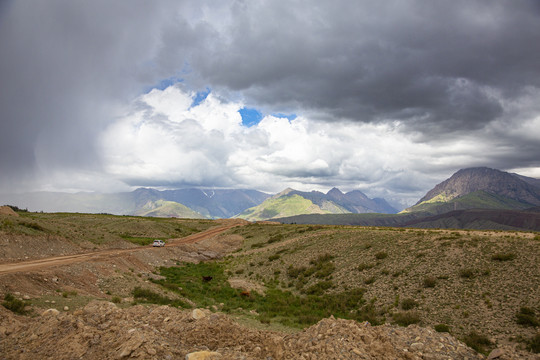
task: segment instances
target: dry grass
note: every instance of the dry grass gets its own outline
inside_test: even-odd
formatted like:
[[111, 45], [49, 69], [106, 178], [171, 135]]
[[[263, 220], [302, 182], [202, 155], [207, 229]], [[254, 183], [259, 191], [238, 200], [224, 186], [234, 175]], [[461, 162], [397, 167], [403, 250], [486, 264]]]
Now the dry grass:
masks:
[[[365, 288], [365, 299], [372, 300], [377, 311], [385, 316], [388, 322], [409, 322], [407, 315], [389, 310], [396, 307], [395, 298], [414, 299], [414, 320], [421, 320], [423, 325], [445, 324], [454, 335], [464, 337], [474, 331], [493, 334], [493, 338], [508, 341], [508, 333], [528, 338], [534, 337], [534, 328], [521, 326], [516, 322], [516, 313], [524, 306], [540, 309], [540, 270], [537, 264], [540, 245], [537, 234], [524, 232], [426, 230], [414, 229], [370, 228], [336, 226], [279, 225], [249, 225], [233, 231], [245, 239], [242, 248], [226, 261], [230, 271], [240, 268], [244, 269], [243, 275], [248, 280], [261, 283], [273, 283], [296, 294], [301, 294], [303, 289], [320, 289], [319, 280], [313, 276], [303, 278], [301, 286], [297, 286], [299, 273], [310, 267], [310, 261], [325, 254], [332, 256], [333, 268], [327, 279], [333, 285], [323, 292], [330, 293], [356, 288]], [[268, 241], [277, 237], [279, 241]]]

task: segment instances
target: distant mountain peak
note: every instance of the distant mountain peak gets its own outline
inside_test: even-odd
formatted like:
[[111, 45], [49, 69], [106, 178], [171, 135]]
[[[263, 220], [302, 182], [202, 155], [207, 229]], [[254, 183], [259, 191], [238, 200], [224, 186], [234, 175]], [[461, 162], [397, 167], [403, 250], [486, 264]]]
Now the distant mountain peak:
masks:
[[[528, 178], [495, 169], [484, 167], [473, 167], [459, 170], [446, 180], [438, 184], [423, 197], [411, 208], [405, 211], [417, 211], [421, 209], [425, 210], [427, 205], [431, 206], [433, 211], [440, 211], [444, 209], [435, 210], [434, 206], [453, 203], [464, 208], [478, 207], [487, 208], [494, 206], [508, 208], [523, 208], [540, 205], [540, 188], [534, 186], [536, 179]], [[482, 193], [488, 194], [486, 198]]]
[[328, 194], [326, 195], [332, 196], [336, 196], [336, 195], [340, 196], [344, 195], [342, 191], [335, 187], [334, 187], [326, 193]]
[[286, 195], [292, 192], [297, 191], [289, 187], [285, 189], [280, 192], [281, 193], [275, 194], [281, 196]]

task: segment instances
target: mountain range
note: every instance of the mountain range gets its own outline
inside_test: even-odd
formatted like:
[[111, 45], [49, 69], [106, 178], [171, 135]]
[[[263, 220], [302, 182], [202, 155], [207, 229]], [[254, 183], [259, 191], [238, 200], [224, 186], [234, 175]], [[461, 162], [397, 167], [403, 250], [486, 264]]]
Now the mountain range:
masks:
[[284, 223], [323, 224], [377, 226], [440, 228], [523, 230], [540, 231], [540, 180], [485, 167], [478, 167], [459, 170], [448, 179], [442, 182], [429, 191], [413, 206], [395, 215], [370, 214], [320, 215], [301, 215], [276, 219]]
[[447, 227], [466, 228], [540, 229], [536, 219], [540, 217], [540, 179], [533, 178], [484, 167], [461, 169], [448, 179], [438, 184], [415, 204], [399, 213], [382, 198], [370, 198], [358, 190], [343, 193], [335, 187], [326, 193], [317, 191], [303, 192], [289, 188], [275, 195], [264, 193], [256, 190], [234, 189], [182, 189], [161, 191], [148, 188], [140, 188], [130, 192], [108, 194], [96, 193], [64, 193], [44, 192], [0, 195], [0, 201], [33, 211], [104, 213], [127, 215], [190, 218], [227, 218], [236, 217], [254, 221], [270, 219], [283, 222], [360, 225], [373, 226]]
[[305, 192], [298, 191], [289, 188], [273, 196], [257, 206], [247, 209], [237, 216], [250, 221], [264, 220], [301, 214], [336, 214], [359, 213], [394, 213], [398, 212], [383, 199], [379, 198], [371, 199], [360, 191], [356, 190], [346, 193], [341, 192], [337, 187], [332, 189], [325, 194], [319, 191]]

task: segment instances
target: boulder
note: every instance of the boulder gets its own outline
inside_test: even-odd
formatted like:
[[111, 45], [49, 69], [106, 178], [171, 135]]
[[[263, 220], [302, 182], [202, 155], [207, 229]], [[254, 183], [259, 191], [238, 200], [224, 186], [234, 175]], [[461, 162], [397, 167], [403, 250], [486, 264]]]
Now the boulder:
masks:
[[59, 315], [60, 312], [57, 309], [51, 308], [46, 310], [40, 315], [43, 316], [55, 316]]
[[191, 318], [194, 320], [198, 320], [203, 318], [207, 316], [206, 312], [200, 309], [194, 309], [191, 313]]
[[221, 359], [222, 355], [221, 354], [217, 352], [207, 351], [200, 351], [196, 352], [193, 352], [186, 355], [185, 360], [210, 360]]

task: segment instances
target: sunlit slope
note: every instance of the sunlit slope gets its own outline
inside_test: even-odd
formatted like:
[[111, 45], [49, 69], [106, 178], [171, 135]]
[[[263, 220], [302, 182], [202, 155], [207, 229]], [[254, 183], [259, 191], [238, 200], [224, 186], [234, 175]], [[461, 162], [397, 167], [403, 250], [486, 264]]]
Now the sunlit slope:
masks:
[[329, 210], [347, 212], [335, 204], [331, 206], [329, 204], [325, 210], [315, 204], [311, 201], [295, 194], [295, 195], [275, 197], [268, 199], [259, 205], [248, 209], [241, 213], [237, 217], [252, 221], [265, 220], [275, 218], [286, 217], [301, 214], [326, 214], [333, 213]]

